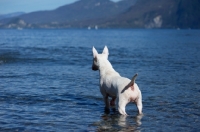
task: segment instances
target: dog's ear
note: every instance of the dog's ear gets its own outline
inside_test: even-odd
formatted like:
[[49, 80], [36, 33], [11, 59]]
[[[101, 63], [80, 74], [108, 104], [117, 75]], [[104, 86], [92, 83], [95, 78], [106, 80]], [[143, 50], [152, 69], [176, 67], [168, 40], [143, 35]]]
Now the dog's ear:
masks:
[[103, 51], [102, 54], [110, 55], [109, 54], [109, 52], [107, 46], [105, 46]]
[[93, 50], [93, 57], [96, 58], [98, 54], [97, 50], [93, 47], [92, 52]]

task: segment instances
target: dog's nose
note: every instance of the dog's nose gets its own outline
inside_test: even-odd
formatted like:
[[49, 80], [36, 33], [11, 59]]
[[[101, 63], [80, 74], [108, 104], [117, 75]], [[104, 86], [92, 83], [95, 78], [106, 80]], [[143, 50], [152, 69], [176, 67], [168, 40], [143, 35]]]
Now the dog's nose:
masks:
[[96, 71], [97, 69], [98, 71], [98, 68], [94, 66], [92, 66], [92, 70]]

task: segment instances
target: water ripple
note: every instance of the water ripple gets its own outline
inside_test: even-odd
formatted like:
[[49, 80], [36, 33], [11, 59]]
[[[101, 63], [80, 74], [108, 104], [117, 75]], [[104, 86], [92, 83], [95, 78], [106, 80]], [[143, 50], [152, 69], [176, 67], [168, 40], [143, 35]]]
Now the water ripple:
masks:
[[[0, 54], [0, 131], [76, 131], [170, 131], [199, 131], [200, 117], [199, 111], [200, 107], [199, 99], [200, 95], [199, 85], [200, 87], [200, 72], [200, 38], [199, 40], [200, 32], [195, 30], [183, 30], [179, 31], [173, 30], [97, 30], [99, 31], [77, 30], [24, 30], [20, 31], [12, 30], [0, 30], [0, 43], [1, 47]], [[109, 59], [116, 70], [123, 76], [130, 78], [136, 73], [139, 75], [136, 81], [142, 92], [143, 98], [144, 116], [137, 116], [137, 107], [133, 104], [128, 104], [127, 109], [128, 116], [122, 116], [117, 113], [113, 112], [109, 114], [104, 113], [104, 103], [99, 90], [99, 73], [91, 70], [92, 60], [92, 46], [95, 46], [100, 54], [105, 44], [109, 49]]]

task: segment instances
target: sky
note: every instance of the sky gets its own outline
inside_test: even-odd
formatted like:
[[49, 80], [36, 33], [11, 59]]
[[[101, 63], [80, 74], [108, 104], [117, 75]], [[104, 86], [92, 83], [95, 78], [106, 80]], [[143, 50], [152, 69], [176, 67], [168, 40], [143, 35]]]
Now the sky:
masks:
[[[0, 14], [6, 14], [16, 12], [23, 12], [27, 13], [35, 11], [44, 10], [52, 10], [57, 8], [57, 7], [72, 3], [79, 0], [0, 0]], [[120, 0], [118, 0], [111, 0], [116, 2]]]

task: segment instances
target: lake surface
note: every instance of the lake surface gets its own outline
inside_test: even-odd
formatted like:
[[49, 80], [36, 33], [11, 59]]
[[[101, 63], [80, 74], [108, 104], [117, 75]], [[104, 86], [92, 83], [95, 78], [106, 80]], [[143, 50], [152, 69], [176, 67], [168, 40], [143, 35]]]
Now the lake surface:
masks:
[[[0, 131], [55, 131], [59, 132], [68, 131], [98, 131], [118, 131], [122, 132], [127, 131], [135, 131], [148, 132], [161, 131], [165, 132], [174, 131], [188, 131], [195, 132], [200, 131], [199, 124], [200, 126], [200, 30], [150, 30], [132, 29], [100, 30], [69, 29], [65, 30], [0, 30]], [[99, 90], [99, 71], [91, 71], [92, 61], [92, 45], [101, 53], [106, 44], [109, 50], [109, 59], [115, 69], [123, 76], [130, 78], [136, 73], [139, 73], [136, 82], [141, 90], [143, 98], [143, 116], [138, 116], [136, 105], [129, 103], [126, 109], [129, 116], [125, 117], [113, 112], [109, 114], [104, 114], [104, 105], [102, 97]]]

